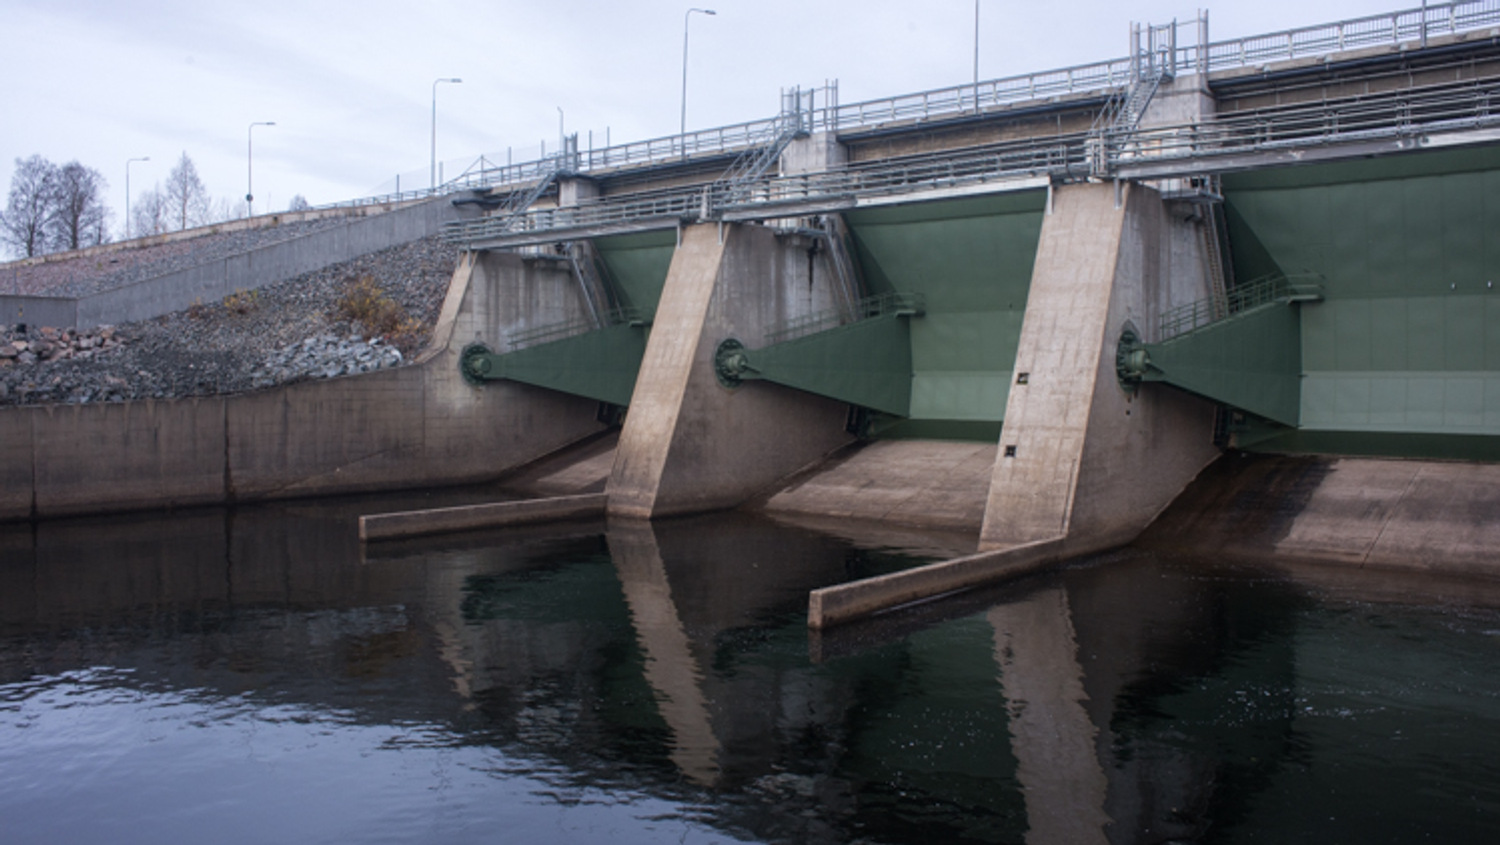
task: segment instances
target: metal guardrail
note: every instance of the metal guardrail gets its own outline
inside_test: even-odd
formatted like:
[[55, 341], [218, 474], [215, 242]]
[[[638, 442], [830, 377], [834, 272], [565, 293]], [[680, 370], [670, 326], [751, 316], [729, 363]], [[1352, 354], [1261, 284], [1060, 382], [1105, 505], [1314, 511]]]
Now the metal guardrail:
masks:
[[[1168, 71], [1218, 70], [1259, 66], [1270, 62], [1323, 55], [1365, 47], [1397, 44], [1500, 26], [1500, 0], [1463, 0], [1331, 23], [1223, 41], [1180, 44], [1173, 49], [1174, 62]], [[836, 82], [823, 89], [823, 104], [814, 103], [807, 116], [809, 131], [853, 132], [873, 130], [894, 124], [947, 118], [1050, 97], [1111, 93], [1134, 82], [1140, 59], [1128, 57], [848, 104], [838, 104]], [[577, 171], [586, 172], [658, 164], [696, 156], [733, 154], [762, 143], [776, 132], [779, 117], [577, 152]], [[491, 187], [538, 178], [550, 165], [546, 159], [483, 170], [451, 188]]]
[[[1213, 297], [1198, 300], [1163, 312], [1158, 317], [1158, 342], [1164, 342], [1264, 305], [1287, 302], [1303, 298], [1313, 298], [1321, 294], [1321, 278], [1311, 274], [1301, 274], [1294, 276], [1275, 274], [1227, 290], [1224, 303], [1216, 303]], [[1218, 310], [1226, 304], [1227, 308], [1222, 313]]]
[[[1424, 44], [1429, 38], [1454, 35], [1500, 24], [1500, 0], [1467, 0], [1463, 2], [1434, 3], [1418, 8], [1213, 43], [1207, 46], [1205, 66], [1210, 71], [1228, 68], [1257, 66], [1271, 62], [1319, 56], [1367, 47], [1393, 46], [1410, 40]], [[1193, 45], [1177, 49], [1179, 66], [1186, 68], [1196, 67], [1200, 60], [1200, 46]]]
[[563, 339], [597, 329], [629, 324], [639, 324], [643, 322], [639, 312], [635, 308], [626, 307], [608, 311], [597, 320], [591, 317], [581, 317], [537, 326], [510, 334], [507, 342], [512, 351], [550, 341]]
[[1085, 135], [1080, 134], [1018, 141], [952, 153], [905, 158], [827, 172], [785, 177], [767, 177], [748, 188], [729, 190], [722, 186], [694, 187], [587, 201], [571, 207], [535, 210], [507, 218], [493, 217], [450, 223], [444, 227], [443, 236], [448, 243], [466, 247], [505, 237], [570, 229], [603, 228], [613, 225], [651, 221], [699, 220], [736, 212], [769, 213], [776, 206], [804, 204], [846, 207], [857, 199], [978, 184], [1005, 179], [1072, 172], [1086, 174]]
[[890, 292], [857, 300], [852, 321], [846, 309], [840, 308], [829, 309], [787, 319], [774, 324], [765, 332], [765, 339], [767, 344], [784, 342], [849, 323], [889, 315], [921, 316], [925, 311], [925, 297], [922, 293], [902, 292]]
[[[1204, 39], [1174, 48], [1173, 69], [1214, 71], [1324, 55], [1343, 51], [1461, 34], [1500, 25], [1500, 0], [1461, 0], [1337, 22], [1215, 42]], [[876, 130], [890, 125], [946, 118], [1052, 97], [1113, 93], [1132, 83], [1138, 60], [1127, 57], [848, 104], [838, 103], [836, 82], [822, 88], [823, 102], [809, 110], [808, 130], [853, 133]], [[649, 166], [698, 157], [727, 156], [764, 143], [777, 130], [779, 116], [594, 149], [572, 151], [568, 169], [582, 173]], [[557, 168], [556, 155], [526, 162], [482, 167], [436, 188], [353, 200], [321, 207], [361, 206], [414, 200], [469, 189], [484, 189], [530, 182]]]
[[1225, 114], [1197, 124], [1141, 130], [1106, 131], [1094, 140], [1084, 134], [1024, 140], [974, 149], [893, 160], [804, 175], [764, 178], [750, 188], [730, 193], [717, 186], [687, 188], [589, 201], [573, 207], [529, 211], [509, 218], [493, 217], [450, 224], [443, 231], [448, 242], [468, 247], [504, 236], [657, 221], [697, 220], [752, 215], [789, 216], [850, 207], [860, 199], [972, 185], [1027, 176], [1080, 176], [1090, 172], [1091, 157], [1103, 151], [1105, 176], [1126, 167], [1143, 179], [1175, 167], [1210, 173], [1233, 164], [1235, 156], [1293, 151], [1363, 141], [1411, 137], [1440, 131], [1500, 127], [1500, 80], [1470, 81], [1355, 97], [1303, 106], [1278, 107]]
[[1429, 135], [1433, 133], [1500, 126], [1500, 79], [1467, 81], [1330, 100], [1310, 105], [1268, 108], [1221, 114], [1199, 123], [1113, 134], [1106, 132], [1102, 139], [1111, 172], [1122, 167], [1148, 170], [1186, 159], [1206, 172], [1216, 169], [1215, 160], [1237, 155], [1283, 151], [1359, 141]]

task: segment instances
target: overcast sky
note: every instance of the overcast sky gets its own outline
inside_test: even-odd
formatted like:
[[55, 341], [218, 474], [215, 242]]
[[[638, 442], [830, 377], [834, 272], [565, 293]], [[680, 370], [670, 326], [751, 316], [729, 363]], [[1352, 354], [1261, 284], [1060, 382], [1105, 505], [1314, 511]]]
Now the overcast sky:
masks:
[[[0, 0], [0, 157], [8, 185], [14, 159], [38, 153], [59, 164], [76, 159], [106, 176], [117, 229], [122, 228], [127, 158], [151, 157], [129, 167], [134, 195], [160, 181], [183, 152], [192, 157], [211, 195], [239, 200], [246, 191], [249, 123], [275, 121], [252, 131], [256, 211], [285, 208], [294, 194], [320, 205], [391, 190], [399, 172], [405, 189], [424, 187], [430, 156], [433, 79], [458, 76], [464, 82], [437, 86], [437, 150], [450, 177], [484, 153], [534, 158], [540, 141], [555, 146], [561, 107], [565, 130], [597, 145], [675, 134], [679, 124], [685, 3], [656, 0], [470, 0], [364, 0], [355, 3], [314, 0]], [[718, 12], [691, 17], [687, 117], [690, 130], [774, 116], [781, 87], [837, 80], [844, 103], [966, 83], [973, 74], [974, 0], [693, 0]], [[1192, 20], [1198, 8], [1169, 0], [980, 1], [980, 73], [995, 78], [1124, 56], [1131, 21]], [[1419, 6], [1411, 0], [1221, 0], [1209, 6], [1211, 39], [1218, 40]]]

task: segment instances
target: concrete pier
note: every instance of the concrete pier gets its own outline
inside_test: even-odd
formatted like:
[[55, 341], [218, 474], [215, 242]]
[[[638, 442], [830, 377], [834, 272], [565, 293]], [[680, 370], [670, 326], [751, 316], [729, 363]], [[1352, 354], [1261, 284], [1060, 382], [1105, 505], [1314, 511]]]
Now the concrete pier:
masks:
[[805, 285], [813, 281], [798, 274], [798, 248], [764, 227], [745, 225], [702, 225], [685, 228], [667, 277], [607, 489], [610, 514], [646, 518], [734, 507], [785, 477], [819, 460], [852, 438], [845, 430], [846, 404], [775, 385], [751, 382], [732, 389], [720, 384], [714, 372], [714, 352], [719, 343], [728, 337], [759, 340], [777, 318], [833, 304], [831, 289]]
[[1201, 261], [1180, 246], [1190, 238], [1173, 238], [1173, 228], [1192, 224], [1171, 218], [1160, 196], [1146, 187], [1099, 185], [1070, 186], [1056, 191], [1053, 211], [1044, 223], [980, 545], [987, 550], [1065, 537], [1078, 551], [1120, 545], [1136, 536], [1218, 452], [1212, 441], [1213, 407], [1206, 402], [1168, 391], [1132, 393], [1117, 382], [1115, 371], [1115, 343], [1125, 325], [1149, 326], [1163, 309], [1208, 295], [1206, 285], [1182, 281], [1202, 278]]

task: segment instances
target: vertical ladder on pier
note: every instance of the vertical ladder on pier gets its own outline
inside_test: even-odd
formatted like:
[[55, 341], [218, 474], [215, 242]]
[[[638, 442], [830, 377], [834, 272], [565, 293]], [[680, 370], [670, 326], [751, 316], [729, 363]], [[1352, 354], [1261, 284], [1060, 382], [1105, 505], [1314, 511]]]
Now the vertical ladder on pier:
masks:
[[835, 277], [834, 286], [843, 322], [851, 322], [859, 318], [859, 304], [864, 296], [864, 287], [861, 280], [858, 267], [848, 247], [848, 231], [841, 214], [834, 213], [823, 216], [823, 231]]
[[609, 321], [608, 315], [616, 308], [610, 294], [610, 289], [600, 270], [599, 256], [590, 241], [577, 241], [569, 243], [567, 255], [574, 278], [577, 283], [594, 328], [605, 328]]
[[1210, 202], [1203, 206], [1204, 214], [1200, 231], [1210, 295], [1212, 319], [1216, 321], [1229, 316], [1228, 288], [1229, 282], [1226, 272], [1226, 258], [1222, 240], [1220, 206], [1219, 202]]

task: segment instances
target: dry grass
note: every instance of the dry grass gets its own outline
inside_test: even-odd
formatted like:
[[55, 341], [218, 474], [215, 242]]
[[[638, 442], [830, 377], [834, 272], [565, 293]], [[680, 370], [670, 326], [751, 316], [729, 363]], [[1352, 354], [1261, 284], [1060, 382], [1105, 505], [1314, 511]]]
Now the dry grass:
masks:
[[406, 352], [412, 351], [421, 340], [423, 333], [422, 323], [410, 315], [401, 305], [390, 298], [371, 275], [362, 275], [348, 285], [335, 304], [335, 317], [358, 325], [366, 336], [381, 338]]

